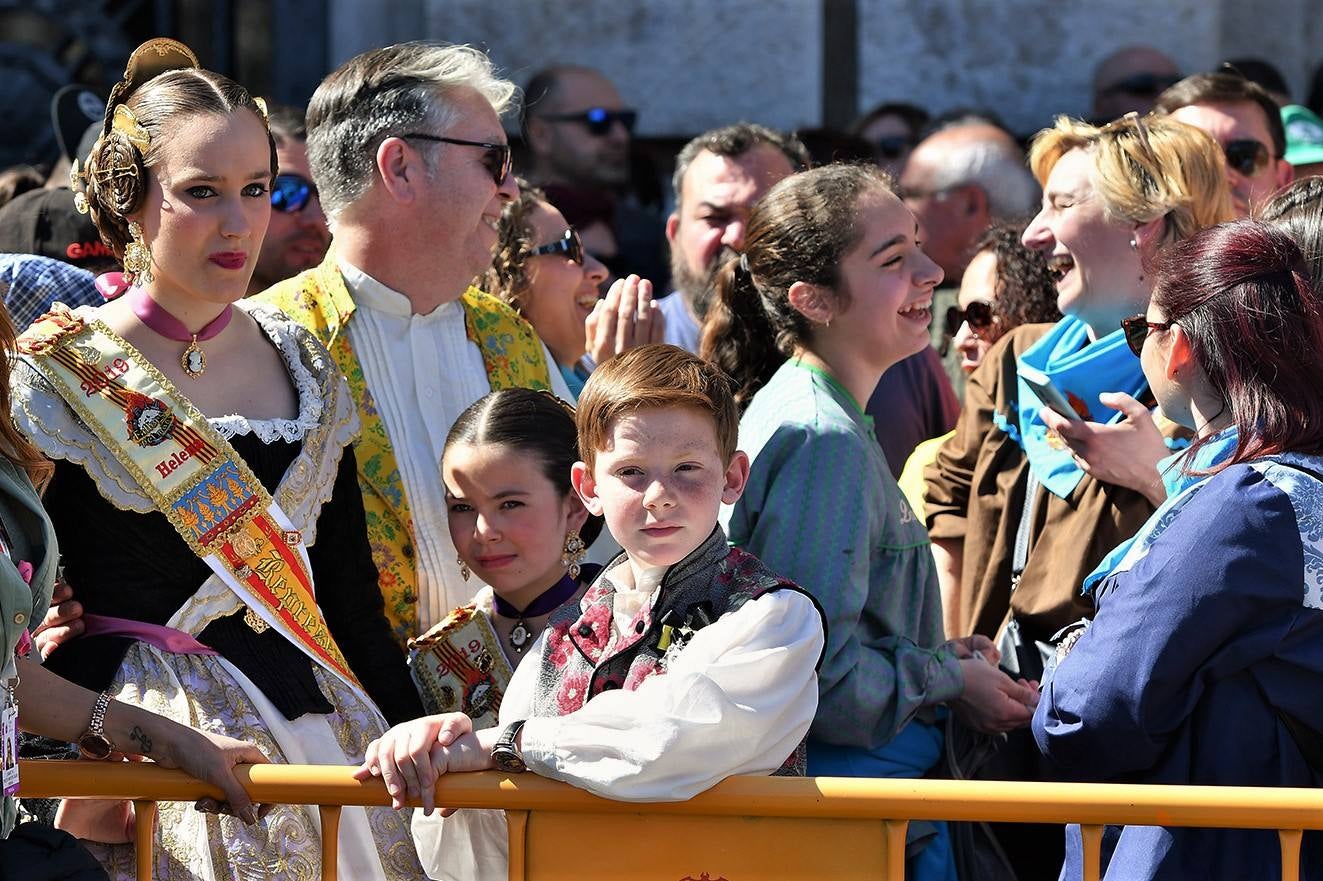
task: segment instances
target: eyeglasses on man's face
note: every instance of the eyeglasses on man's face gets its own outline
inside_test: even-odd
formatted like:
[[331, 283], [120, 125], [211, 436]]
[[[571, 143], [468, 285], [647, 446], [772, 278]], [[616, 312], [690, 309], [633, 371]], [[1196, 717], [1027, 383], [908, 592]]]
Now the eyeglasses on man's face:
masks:
[[546, 120], [556, 122], [574, 122], [584, 125], [593, 136], [605, 136], [610, 132], [614, 123], [619, 122], [627, 132], [632, 134], [637, 120], [637, 111], [628, 109], [620, 110], [611, 110], [600, 107], [592, 107], [580, 112], [559, 114], [549, 114], [539, 117]]
[[498, 187], [502, 186], [512, 169], [512, 153], [509, 145], [438, 136], [425, 133], [409, 133], [396, 136], [402, 139], [417, 139], [448, 144], [483, 148], [484, 152], [482, 162]]
[[1244, 177], [1254, 177], [1268, 167], [1272, 153], [1266, 145], [1256, 139], [1239, 139], [1225, 143], [1222, 148], [1228, 167]]
[[317, 196], [318, 192], [314, 183], [303, 176], [293, 173], [280, 173], [274, 179], [271, 191], [271, 204], [274, 211], [284, 214], [294, 214], [302, 212], [313, 197]]

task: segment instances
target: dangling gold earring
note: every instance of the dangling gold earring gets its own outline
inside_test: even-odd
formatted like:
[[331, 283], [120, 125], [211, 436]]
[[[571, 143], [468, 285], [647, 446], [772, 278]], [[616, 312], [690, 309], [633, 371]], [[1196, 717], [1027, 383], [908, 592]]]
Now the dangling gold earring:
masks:
[[461, 556], [457, 556], [457, 562], [461, 576], [467, 582], [470, 578], [471, 572], [467, 564]]
[[151, 254], [149, 246], [145, 242], [141, 226], [135, 221], [129, 221], [130, 242], [125, 247], [123, 260], [125, 273], [133, 283], [140, 285], [150, 284], [153, 280], [151, 270]]
[[571, 579], [577, 579], [581, 570], [580, 562], [586, 553], [586, 546], [577, 531], [567, 533], [560, 564], [566, 566]]

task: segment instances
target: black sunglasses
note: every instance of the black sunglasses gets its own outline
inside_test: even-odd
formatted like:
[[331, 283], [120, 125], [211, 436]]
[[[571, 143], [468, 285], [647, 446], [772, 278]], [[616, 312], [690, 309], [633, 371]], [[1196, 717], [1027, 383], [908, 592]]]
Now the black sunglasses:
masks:
[[1123, 92], [1139, 96], [1154, 97], [1180, 80], [1179, 76], [1149, 73], [1138, 73], [1127, 77], [1108, 86], [1100, 92], [1104, 95], [1111, 95]]
[[1122, 328], [1125, 339], [1132, 352], [1137, 356], [1141, 356], [1144, 343], [1152, 331], [1166, 331], [1175, 325], [1175, 321], [1161, 322], [1150, 322], [1145, 315], [1136, 315], [1122, 319]]
[[534, 248], [529, 256], [564, 254], [566, 258], [575, 263], [582, 266], [584, 262], [584, 253], [581, 240], [576, 230], [568, 227], [562, 237], [554, 242]]
[[948, 336], [954, 337], [963, 323], [968, 322], [971, 328], [976, 332], [988, 329], [994, 321], [991, 304], [981, 301], [972, 301], [965, 309], [955, 306], [948, 307], [945, 317], [945, 329]]
[[474, 141], [433, 135], [424, 133], [409, 133], [396, 136], [405, 139], [413, 138], [442, 143], [484, 148], [483, 163], [498, 187], [502, 185], [512, 170], [512, 153], [509, 145]]
[[281, 173], [276, 176], [273, 182], [270, 196], [272, 209], [277, 212], [287, 214], [299, 213], [304, 210], [311, 198], [319, 194], [314, 183], [300, 175], [291, 173]]
[[1242, 139], [1228, 142], [1222, 147], [1227, 165], [1243, 177], [1253, 177], [1269, 165], [1270, 152], [1267, 146], [1255, 139]]
[[560, 122], [577, 122], [585, 125], [590, 133], [595, 136], [603, 136], [609, 133], [614, 122], [620, 122], [627, 132], [632, 134], [637, 120], [637, 110], [610, 110], [599, 107], [594, 107], [578, 113], [551, 114], [540, 117], [546, 120]]
[[875, 153], [881, 158], [887, 160], [895, 160], [906, 154], [914, 145], [914, 141], [911, 137], [900, 135], [877, 138], [873, 143]]

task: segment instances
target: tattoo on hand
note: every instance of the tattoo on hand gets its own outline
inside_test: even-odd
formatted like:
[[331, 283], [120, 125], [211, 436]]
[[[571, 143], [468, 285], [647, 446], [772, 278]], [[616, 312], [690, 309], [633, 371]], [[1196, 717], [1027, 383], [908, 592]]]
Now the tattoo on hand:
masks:
[[152, 739], [138, 726], [134, 726], [129, 736], [131, 740], [137, 742], [140, 746], [140, 754], [146, 756], [151, 755], [152, 745]]

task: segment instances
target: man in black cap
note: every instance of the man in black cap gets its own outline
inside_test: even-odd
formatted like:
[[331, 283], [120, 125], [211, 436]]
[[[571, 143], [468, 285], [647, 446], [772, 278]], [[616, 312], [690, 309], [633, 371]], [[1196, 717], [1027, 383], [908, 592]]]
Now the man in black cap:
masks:
[[119, 269], [114, 255], [102, 241], [89, 216], [79, 214], [74, 208], [72, 191], [67, 188], [35, 190], [22, 194], [0, 209], [0, 295], [16, 327], [20, 331], [42, 314], [57, 300], [71, 306], [100, 304], [102, 300], [95, 287], [95, 274]]

